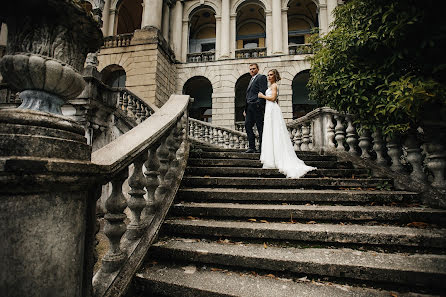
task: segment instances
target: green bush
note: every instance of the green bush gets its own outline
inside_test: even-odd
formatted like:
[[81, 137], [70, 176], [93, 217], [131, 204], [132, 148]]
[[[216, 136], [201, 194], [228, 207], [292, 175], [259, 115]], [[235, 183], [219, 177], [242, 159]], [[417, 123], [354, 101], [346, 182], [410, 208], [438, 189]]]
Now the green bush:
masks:
[[429, 106], [439, 106], [436, 110], [444, 119], [446, 112], [446, 52], [446, 22], [442, 21], [444, 12], [438, 7], [439, 2], [434, 0], [400, 0], [396, 1], [382, 0], [353, 0], [335, 8], [335, 20], [329, 33], [321, 37], [314, 37], [313, 43], [314, 55], [311, 59], [312, 65], [309, 82], [310, 98], [335, 109], [357, 115], [356, 121], [361, 123], [365, 129], [380, 129], [387, 135], [397, 132], [401, 133], [418, 126], [423, 119], [425, 109]]

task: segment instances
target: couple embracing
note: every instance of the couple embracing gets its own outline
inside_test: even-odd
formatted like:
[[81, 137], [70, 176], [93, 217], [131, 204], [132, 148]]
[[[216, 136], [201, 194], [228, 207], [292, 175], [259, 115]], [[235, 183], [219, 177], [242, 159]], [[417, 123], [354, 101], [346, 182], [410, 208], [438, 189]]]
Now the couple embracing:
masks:
[[[267, 75], [259, 74], [259, 69], [258, 64], [254, 63], [249, 66], [249, 70], [252, 77], [248, 86], [246, 94], [246, 102], [244, 114], [245, 118], [245, 126], [250, 148], [245, 153], [252, 153], [256, 152], [255, 141], [255, 136], [253, 130], [255, 124], [259, 133], [260, 147], [260, 159], [263, 164], [263, 168], [276, 168], [288, 178], [298, 178], [304, 175], [308, 172], [317, 168], [305, 165], [305, 163], [297, 157], [290, 139], [286, 125], [280, 108], [278, 104], [278, 99], [279, 91], [277, 83], [281, 79], [279, 72], [275, 69], [270, 70]], [[268, 89], [268, 81], [270, 85]]]

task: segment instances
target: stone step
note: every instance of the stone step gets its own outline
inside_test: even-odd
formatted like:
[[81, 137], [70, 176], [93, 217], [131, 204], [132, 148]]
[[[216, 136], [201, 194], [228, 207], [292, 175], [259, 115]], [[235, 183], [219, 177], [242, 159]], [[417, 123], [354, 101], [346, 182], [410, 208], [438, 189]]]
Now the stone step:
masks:
[[314, 189], [254, 189], [222, 188], [183, 188], [178, 191], [178, 200], [199, 202], [204, 201], [228, 201], [241, 203], [250, 201], [274, 203], [280, 202], [293, 203], [303, 203], [307, 202], [316, 203], [355, 203], [359, 204], [370, 203], [384, 203], [399, 202], [410, 203], [418, 200], [420, 196], [416, 193], [403, 191], [351, 190], [338, 190], [326, 189], [322, 190]]
[[182, 181], [182, 185], [188, 187], [243, 187], [245, 190], [247, 187], [278, 188], [311, 188], [315, 189], [330, 188], [356, 188], [360, 189], [377, 188], [393, 185], [393, 180], [386, 178], [359, 178], [355, 179], [339, 178], [302, 178], [296, 179], [278, 178], [240, 177], [217, 177], [195, 176], [185, 176]]
[[[219, 166], [223, 166], [227, 167], [231, 166], [238, 167], [248, 167], [261, 168], [262, 164], [260, 160], [238, 159], [208, 159], [188, 158], [188, 166], [213, 166], [211, 167]], [[312, 166], [319, 168], [354, 168], [351, 162], [326, 161], [325, 161], [305, 161], [305, 165]]]
[[[260, 153], [249, 153], [227, 152], [210, 152], [206, 151], [198, 152], [195, 151], [190, 153], [189, 157], [192, 158], [218, 159], [243, 159], [260, 160]], [[310, 160], [316, 161], [317, 160], [336, 161], [338, 157], [330, 155], [321, 155], [313, 153], [303, 152], [296, 152], [296, 154], [300, 159], [305, 161]]]
[[400, 222], [417, 222], [446, 223], [446, 210], [418, 207], [369, 206], [321, 205], [288, 205], [266, 204], [248, 204], [226, 203], [176, 203], [173, 208], [173, 214], [180, 216], [185, 216], [239, 218], [249, 218], [270, 219], [290, 221], [290, 220], [333, 221], [347, 222], [352, 221], [377, 221]]
[[[204, 175], [213, 176], [251, 176], [274, 177], [283, 177], [285, 176], [276, 169], [251, 168], [249, 167], [194, 167], [188, 166], [186, 170], [185, 174], [195, 176], [206, 176]], [[325, 177], [323, 176], [332, 177], [367, 177], [370, 171], [366, 169], [319, 169], [308, 172], [304, 177]]]
[[193, 263], [183, 263], [183, 265], [175, 265], [168, 263], [161, 263], [145, 267], [135, 275], [134, 281], [139, 290], [139, 296], [152, 296], [209, 297], [304, 297], [387, 297], [391, 296], [408, 297], [416, 297], [411, 293], [403, 293], [339, 284], [311, 280], [305, 277], [295, 281], [289, 278], [281, 278], [271, 274], [257, 275], [250, 273], [204, 266], [197, 266]]
[[300, 274], [305, 274], [370, 281], [382, 283], [388, 283], [441, 288], [446, 288], [446, 255], [424, 254], [411, 254], [367, 252], [350, 249], [298, 248], [281, 248], [269, 246], [262, 244], [233, 244], [198, 241], [169, 239], [165, 242], [161, 241], [153, 245], [149, 252], [155, 257], [173, 260], [196, 262], [214, 265], [224, 265], [272, 271], [283, 271]]
[[261, 223], [251, 222], [204, 220], [190, 220], [168, 219], [163, 225], [163, 232], [183, 237], [186, 236], [212, 237], [260, 239], [287, 240], [328, 243], [382, 245], [409, 247], [442, 248], [446, 247], [446, 229], [438, 229], [428, 230], [404, 227], [381, 226], [345, 225], [321, 224]]

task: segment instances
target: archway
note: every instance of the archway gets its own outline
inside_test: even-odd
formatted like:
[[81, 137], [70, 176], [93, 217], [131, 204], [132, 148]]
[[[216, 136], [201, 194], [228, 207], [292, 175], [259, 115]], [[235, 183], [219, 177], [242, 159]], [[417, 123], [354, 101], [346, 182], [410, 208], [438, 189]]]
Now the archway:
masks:
[[265, 10], [259, 1], [246, 1], [246, 3], [239, 6], [237, 10], [236, 25], [236, 58], [247, 58], [261, 56], [266, 56], [266, 19]]
[[288, 4], [288, 9], [287, 13], [288, 21], [288, 42], [290, 49], [290, 54], [294, 54], [307, 53], [306, 48], [302, 45], [310, 43], [308, 42], [311, 33], [314, 28], [318, 27], [318, 15], [317, 13], [318, 9], [316, 4], [311, 0], [291, 0]]
[[126, 72], [121, 66], [114, 64], [106, 67], [101, 71], [102, 81], [107, 85], [111, 87], [125, 87], [126, 81]]
[[132, 33], [136, 30], [141, 28], [142, 16], [143, 8], [142, 6], [143, 0], [122, 0], [118, 7], [117, 26], [117, 30], [116, 34]]
[[193, 11], [190, 16], [190, 24], [189, 47], [189, 53], [199, 53], [204, 52], [215, 51], [216, 35], [216, 26], [215, 11], [211, 7], [207, 6], [201, 6]]
[[297, 74], [294, 78], [292, 82], [292, 93], [293, 115], [293, 119], [303, 116], [309, 112], [317, 107], [317, 102], [313, 101], [309, 99], [309, 92], [306, 85], [307, 85], [309, 78], [309, 70], [305, 70]]
[[239, 77], [235, 85], [235, 118], [236, 126], [238, 125], [236, 124], [243, 125], [240, 123], [244, 123], [245, 117], [244, 119], [243, 113], [246, 103], [246, 91], [248, 87], [251, 77], [250, 73], [246, 73]]
[[200, 76], [195, 76], [186, 81], [183, 88], [183, 94], [191, 96], [195, 100], [189, 108], [189, 116], [196, 119], [207, 122], [212, 122], [212, 96], [213, 90], [211, 82], [206, 77]]

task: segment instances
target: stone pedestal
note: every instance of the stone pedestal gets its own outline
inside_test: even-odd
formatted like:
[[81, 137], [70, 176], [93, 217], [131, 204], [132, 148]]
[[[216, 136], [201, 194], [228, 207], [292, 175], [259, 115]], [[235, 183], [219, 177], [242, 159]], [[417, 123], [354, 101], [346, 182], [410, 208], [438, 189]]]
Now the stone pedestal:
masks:
[[86, 235], [94, 233], [91, 215], [96, 203], [89, 193], [97, 179], [99, 171], [94, 169], [90, 164], [91, 147], [87, 145], [83, 129], [76, 124], [60, 116], [29, 110], [1, 110], [0, 116], [0, 220], [2, 227], [0, 231], [1, 242], [0, 255], [0, 291], [3, 296], [88, 296], [90, 290], [92, 261], [91, 256], [92, 238]]

